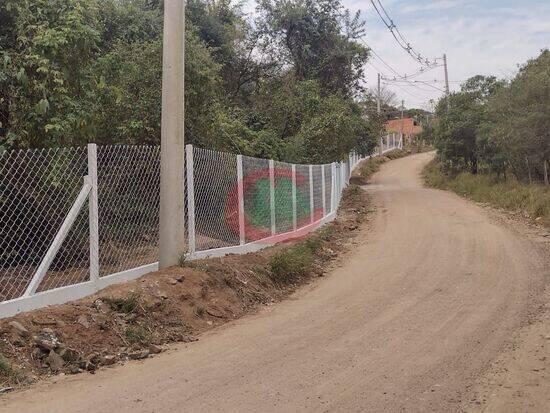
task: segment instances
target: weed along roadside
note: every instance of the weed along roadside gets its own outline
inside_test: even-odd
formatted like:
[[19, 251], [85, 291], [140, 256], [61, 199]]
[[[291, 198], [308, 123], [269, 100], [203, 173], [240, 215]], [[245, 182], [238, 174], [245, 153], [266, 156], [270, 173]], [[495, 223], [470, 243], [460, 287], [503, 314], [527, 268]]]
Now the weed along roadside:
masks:
[[255, 311], [262, 306], [282, 300], [300, 286], [325, 273], [328, 264], [348, 248], [349, 242], [367, 220], [368, 202], [366, 193], [352, 184], [344, 193], [337, 219], [302, 239], [275, 246], [255, 253], [188, 262], [183, 260], [180, 266], [149, 274], [139, 279], [123, 284], [111, 286], [95, 295], [78, 301], [25, 313], [0, 321], [0, 387], [5, 391], [26, 386], [52, 375], [61, 374], [93, 373], [100, 367], [121, 364], [133, 359], [144, 359], [162, 351], [171, 343], [195, 341], [200, 333]]
[[550, 228], [550, 189], [540, 184], [524, 184], [512, 178], [506, 180], [490, 175], [473, 174], [465, 172], [454, 175], [448, 175], [443, 172], [440, 164], [437, 160], [433, 160], [424, 168], [422, 173], [425, 184], [430, 187], [449, 190], [475, 201], [488, 204], [493, 207], [499, 208], [519, 214], [523, 217], [530, 219], [545, 226]]

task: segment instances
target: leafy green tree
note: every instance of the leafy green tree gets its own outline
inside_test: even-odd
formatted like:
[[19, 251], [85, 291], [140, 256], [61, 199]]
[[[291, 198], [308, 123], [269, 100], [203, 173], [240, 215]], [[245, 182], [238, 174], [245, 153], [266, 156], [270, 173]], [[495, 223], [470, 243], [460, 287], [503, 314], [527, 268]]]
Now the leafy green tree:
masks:
[[447, 106], [447, 99], [443, 99], [439, 102], [436, 112], [438, 119], [435, 143], [441, 157], [452, 170], [468, 169], [472, 173], [477, 174], [480, 154], [479, 136], [480, 128], [486, 118], [487, 106], [487, 101], [492, 94], [502, 86], [502, 82], [498, 81], [495, 77], [476, 76], [467, 80], [461, 87], [461, 91], [450, 95]]
[[0, 139], [0, 145], [26, 147], [62, 145], [81, 143], [91, 134], [89, 97], [90, 89], [89, 65], [96, 53], [100, 34], [96, 28], [97, 5], [96, 1], [72, 0], [7, 0], [0, 5], [1, 14], [11, 16], [7, 19], [12, 25], [13, 33], [9, 36], [4, 35], [3, 40], [9, 42], [0, 51], [3, 64], [1, 84], [4, 123], [10, 127]]
[[296, 80], [319, 80], [324, 94], [338, 94], [349, 97], [353, 96], [361, 89], [360, 84], [363, 74], [363, 67], [368, 58], [368, 49], [356, 41], [364, 34], [364, 22], [361, 21], [359, 13], [352, 15], [348, 10], [344, 10], [340, 0], [260, 0], [258, 8], [260, 15], [256, 22], [261, 33], [263, 48], [267, 53], [280, 62], [281, 69], [291, 64]]
[[544, 163], [550, 159], [550, 50], [543, 50], [538, 57], [527, 62], [520, 70], [517, 76], [492, 96], [488, 103], [488, 119], [483, 131], [484, 138], [489, 142], [494, 149], [496, 158], [501, 170], [509, 169], [517, 178], [526, 179], [530, 174], [540, 179], [544, 178]]

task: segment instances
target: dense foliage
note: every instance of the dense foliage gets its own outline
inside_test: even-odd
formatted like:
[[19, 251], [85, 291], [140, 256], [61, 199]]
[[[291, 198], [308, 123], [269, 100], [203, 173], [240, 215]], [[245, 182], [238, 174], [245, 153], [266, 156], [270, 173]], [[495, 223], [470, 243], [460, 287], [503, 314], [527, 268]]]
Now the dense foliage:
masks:
[[548, 180], [548, 162], [550, 158], [550, 51], [544, 49], [538, 57], [529, 61], [521, 67], [518, 74], [510, 81], [498, 80], [494, 77], [476, 76], [463, 83], [460, 92], [452, 93], [448, 99], [443, 99], [439, 102], [436, 113], [438, 120], [433, 131], [433, 135], [439, 155], [446, 169], [453, 172], [468, 171], [474, 174], [479, 172], [492, 173], [504, 178], [511, 174], [521, 181]]
[[[353, 149], [364, 154], [372, 150], [381, 125], [375, 116], [368, 123], [358, 102], [364, 64], [368, 58], [368, 49], [357, 41], [364, 31], [359, 17], [344, 10], [339, 0], [260, 0], [257, 17], [253, 24], [244, 16], [237, 0], [188, 0], [186, 22], [186, 141], [203, 147], [300, 162], [324, 162], [337, 160]], [[49, 147], [63, 145], [80, 145], [91, 141], [103, 144], [120, 143], [160, 143], [163, 1], [159, 0], [3, 0], [0, 7], [0, 148]]]

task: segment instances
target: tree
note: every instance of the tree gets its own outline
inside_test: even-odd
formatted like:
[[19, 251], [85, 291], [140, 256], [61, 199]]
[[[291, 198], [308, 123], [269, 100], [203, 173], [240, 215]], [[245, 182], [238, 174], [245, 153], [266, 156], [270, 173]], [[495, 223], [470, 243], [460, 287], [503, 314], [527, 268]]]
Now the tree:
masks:
[[515, 78], [491, 96], [488, 103], [488, 119], [483, 131], [483, 136], [493, 147], [499, 149], [495, 155], [502, 170], [509, 168], [518, 179], [525, 179], [531, 174], [541, 179], [544, 179], [544, 163], [550, 159], [550, 51], [544, 49], [539, 56], [523, 65]]
[[0, 53], [3, 67], [0, 83], [3, 125], [4, 132], [0, 139], [0, 146], [28, 147], [76, 144], [85, 141], [92, 131], [90, 123], [90, 74], [88, 69], [97, 49], [100, 34], [96, 28], [97, 5], [96, 1], [72, 0], [7, 0], [0, 5], [1, 15], [8, 15], [7, 21], [11, 24], [10, 35], [3, 34], [2, 39], [7, 43]]
[[340, 0], [260, 0], [258, 8], [260, 15], [257, 22], [261, 35], [263, 49], [276, 60], [280, 62], [281, 69], [291, 66], [297, 80], [319, 80], [324, 94], [337, 94], [351, 98], [361, 89], [360, 82], [363, 76], [363, 67], [368, 58], [368, 49], [356, 42], [364, 33], [364, 22], [361, 21], [359, 13], [352, 15], [348, 10], [344, 10]]
[[441, 157], [451, 169], [458, 170], [468, 168], [471, 173], [477, 174], [480, 154], [479, 136], [480, 128], [486, 118], [487, 102], [490, 96], [503, 85], [494, 77], [476, 76], [467, 80], [463, 85], [460, 92], [451, 94], [448, 99], [449, 107], [447, 111], [447, 99], [440, 100], [435, 113], [439, 119], [436, 131], [436, 146]]

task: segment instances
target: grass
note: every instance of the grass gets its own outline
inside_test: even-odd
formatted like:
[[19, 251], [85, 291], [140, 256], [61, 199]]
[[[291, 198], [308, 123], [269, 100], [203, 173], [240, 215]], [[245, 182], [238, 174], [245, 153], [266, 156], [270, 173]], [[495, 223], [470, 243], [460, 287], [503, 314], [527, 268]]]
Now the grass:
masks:
[[302, 278], [306, 277], [312, 273], [314, 266], [314, 256], [316, 251], [322, 247], [322, 241], [317, 237], [308, 239], [275, 254], [269, 261], [269, 273], [273, 281], [282, 284], [289, 284], [297, 281]]
[[373, 157], [375, 158], [370, 158], [363, 163], [360, 167], [359, 172], [361, 177], [367, 179], [371, 177], [375, 173], [379, 171], [382, 164], [386, 162], [386, 159], [383, 157]]
[[461, 173], [455, 176], [445, 175], [437, 161], [433, 161], [423, 169], [423, 177], [426, 184], [431, 187], [449, 190], [478, 202], [488, 203], [493, 206], [516, 212], [520, 212], [527, 217], [541, 221], [545, 226], [550, 226], [550, 188], [537, 184], [526, 185], [512, 179], [505, 180], [499, 180], [493, 175], [475, 175], [468, 173]]
[[389, 159], [392, 160], [401, 158], [406, 156], [410, 153], [406, 151], [401, 149], [396, 149], [392, 151], [385, 154], [384, 156]]
[[132, 292], [126, 297], [122, 298], [105, 298], [104, 301], [108, 303], [113, 311], [129, 314], [135, 312], [138, 308], [140, 304], [140, 292]]
[[130, 344], [148, 344], [151, 340], [151, 335], [147, 329], [141, 326], [131, 326], [126, 329], [124, 334], [126, 338]]
[[344, 202], [350, 202], [352, 203], [357, 201], [360, 200], [363, 193], [363, 191], [359, 185], [351, 183], [346, 189], [344, 192], [343, 196]]
[[23, 382], [25, 378], [21, 374], [21, 373], [15, 370], [11, 365], [7, 359], [0, 353], [0, 387], [12, 385], [19, 384]]
[[200, 306], [197, 306], [195, 310], [195, 314], [199, 317], [203, 317], [206, 312], [205, 308], [204, 307], [199, 305]]

